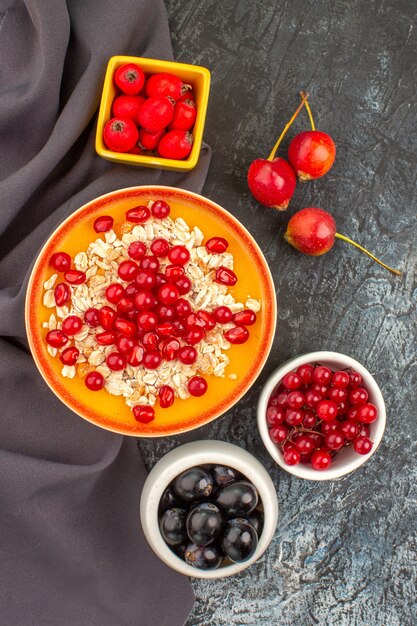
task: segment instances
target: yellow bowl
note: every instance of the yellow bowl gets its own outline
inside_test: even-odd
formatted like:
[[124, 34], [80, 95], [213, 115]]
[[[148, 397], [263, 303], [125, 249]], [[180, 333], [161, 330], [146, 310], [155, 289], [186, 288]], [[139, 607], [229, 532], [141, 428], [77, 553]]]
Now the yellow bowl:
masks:
[[[98, 118], [95, 147], [98, 154], [108, 160], [125, 164], [179, 171], [189, 171], [196, 166], [199, 158], [201, 147], [209, 95], [210, 81], [210, 71], [206, 68], [188, 64], [130, 56], [112, 56], [109, 61], [106, 72]], [[103, 142], [103, 132], [105, 124], [111, 117], [112, 104], [117, 92], [113, 79], [114, 73], [118, 68], [127, 63], [135, 63], [140, 66], [147, 75], [163, 72], [171, 73], [180, 78], [183, 82], [192, 86], [197, 110], [197, 115], [192, 133], [194, 138], [192, 150], [188, 157], [182, 160], [170, 159], [154, 156], [119, 153], [108, 149]]]

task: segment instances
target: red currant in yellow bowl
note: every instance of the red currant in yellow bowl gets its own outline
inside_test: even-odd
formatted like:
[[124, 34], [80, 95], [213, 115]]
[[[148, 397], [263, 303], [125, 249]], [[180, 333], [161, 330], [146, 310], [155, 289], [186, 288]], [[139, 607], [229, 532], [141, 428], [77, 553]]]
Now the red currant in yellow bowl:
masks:
[[267, 263], [253, 238], [232, 215], [215, 203], [197, 194], [169, 187], [143, 186], [114, 191], [89, 202], [65, 220], [48, 239], [35, 263], [28, 287], [26, 303], [26, 324], [30, 347], [39, 371], [53, 392], [76, 413], [97, 425], [116, 432], [138, 436], [160, 436], [191, 430], [216, 418], [237, 402], [253, 383], [260, 372], [270, 351], [276, 324], [275, 290]]

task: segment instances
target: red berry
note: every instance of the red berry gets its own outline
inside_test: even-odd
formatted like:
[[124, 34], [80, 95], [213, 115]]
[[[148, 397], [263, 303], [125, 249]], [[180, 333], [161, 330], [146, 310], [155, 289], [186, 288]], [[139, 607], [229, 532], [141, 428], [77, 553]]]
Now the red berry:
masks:
[[303, 421], [303, 412], [300, 410], [291, 409], [291, 408], [286, 410], [285, 420], [287, 424], [294, 427], [300, 425]]
[[132, 408], [132, 410], [134, 417], [138, 422], [143, 423], [149, 423], [155, 419], [155, 413], [153, 407], [137, 405]]
[[190, 253], [186, 247], [181, 245], [175, 245], [170, 249], [168, 256], [169, 259], [172, 264], [177, 265], [183, 266], [189, 261], [190, 257]]
[[187, 343], [191, 345], [195, 345], [201, 341], [204, 337], [205, 333], [204, 329], [195, 329], [193, 330], [189, 330], [183, 335], [184, 339]]
[[288, 223], [284, 237], [290, 245], [291, 245], [301, 253], [312, 256], [318, 256], [324, 254], [330, 250], [334, 244], [336, 235], [336, 225], [333, 216], [329, 213], [320, 208], [314, 207], [307, 207], [293, 214]]
[[119, 371], [123, 370], [126, 366], [126, 357], [122, 354], [118, 352], [112, 352], [107, 356], [106, 361], [107, 365], [111, 370], [115, 371]]
[[164, 73], [156, 73], [149, 78], [146, 84], [146, 93], [148, 97], [159, 96], [169, 96], [176, 101], [184, 94], [184, 86], [180, 78], [172, 74], [163, 72]]
[[71, 265], [71, 259], [70, 255], [64, 252], [57, 252], [52, 255], [50, 261], [50, 265], [59, 272], [64, 272], [70, 269]]
[[260, 204], [280, 210], [286, 209], [294, 193], [296, 185], [296, 177], [289, 163], [284, 158], [275, 158], [271, 161], [259, 158], [253, 161], [250, 166], [248, 171], [247, 178], [248, 185], [252, 194]]
[[206, 242], [205, 246], [209, 252], [218, 254], [223, 253], [227, 250], [229, 244], [227, 240], [221, 237], [212, 237]]
[[158, 238], [154, 239], [150, 247], [151, 251], [155, 256], [160, 257], [165, 257], [168, 253], [170, 249], [170, 245], [166, 239], [162, 238]]
[[142, 290], [148, 290], [152, 289], [156, 286], [157, 280], [154, 272], [147, 270], [142, 270], [137, 274], [135, 281], [138, 287]]
[[120, 283], [111, 283], [105, 290], [105, 295], [107, 299], [110, 303], [116, 304], [125, 294], [125, 290]]
[[327, 395], [329, 399], [333, 401], [337, 404], [346, 402], [348, 398], [348, 393], [346, 389], [338, 387], [333, 387], [328, 390], [328, 391]]
[[213, 316], [217, 323], [222, 324], [226, 324], [232, 321], [233, 317], [233, 314], [229, 307], [225, 306], [217, 306], [213, 311]]
[[109, 150], [122, 153], [127, 152], [134, 147], [138, 140], [138, 130], [135, 124], [131, 119], [125, 118], [113, 118], [104, 125], [103, 136], [104, 142]]
[[142, 257], [139, 263], [140, 265], [140, 269], [143, 271], [149, 271], [154, 273], [155, 274], [158, 272], [160, 265], [159, 261], [157, 257], [153, 255], [149, 255]]
[[316, 410], [318, 417], [323, 420], [327, 421], [335, 419], [337, 415], [337, 406], [334, 401], [328, 400], [321, 400], [317, 405]]
[[286, 439], [288, 435], [288, 428], [283, 424], [281, 424], [274, 427], [269, 430], [269, 434], [271, 439], [274, 443], [283, 443]]
[[288, 407], [288, 393], [280, 393], [276, 396], [276, 400], [277, 406]]
[[79, 356], [79, 350], [75, 346], [71, 346], [62, 351], [60, 355], [60, 359], [61, 361], [64, 365], [73, 366], [76, 364], [78, 356]]
[[143, 346], [135, 345], [132, 349], [127, 359], [129, 365], [135, 367], [139, 366], [142, 362], [144, 354], [144, 350]]
[[71, 270], [66, 271], [64, 275], [65, 280], [69, 283], [72, 284], [77, 284], [75, 285], [83, 284], [86, 280], [86, 276], [85, 272], [73, 269], [69, 269]]
[[155, 218], [160, 219], [165, 219], [170, 213], [170, 206], [164, 201], [160, 200], [154, 202], [151, 207], [152, 214]]
[[157, 323], [156, 330], [157, 334], [161, 336], [162, 337], [167, 337], [173, 334], [174, 330], [174, 326], [172, 322], [166, 321], [158, 324]]
[[140, 205], [129, 209], [126, 213], [126, 220], [133, 223], [141, 224], [146, 222], [150, 217], [150, 210], [145, 206]]
[[133, 313], [135, 307], [133, 302], [132, 299], [128, 298], [124, 296], [118, 302], [116, 306], [118, 312], [121, 313]]
[[320, 430], [323, 435], [327, 435], [336, 430], [340, 427], [340, 423], [337, 419], [333, 419], [328, 421], [323, 421], [320, 425]]
[[319, 178], [326, 174], [330, 169], [334, 162], [336, 154], [336, 148], [333, 140], [328, 134], [317, 130], [309, 130], [300, 133], [294, 137], [290, 143], [288, 150], [288, 159], [298, 177], [301, 181], [305, 181]]
[[307, 409], [308, 410], [304, 410], [303, 415], [303, 426], [306, 428], [311, 429], [315, 427], [317, 423], [317, 418], [315, 412], [312, 411]]
[[362, 376], [357, 372], [353, 370], [352, 369], [349, 373], [348, 371], [349, 379], [349, 387], [352, 389], [359, 387], [362, 383]]
[[156, 306], [157, 302], [156, 298], [150, 291], [146, 290], [147, 291], [142, 291], [137, 294], [134, 299], [135, 307], [136, 305], [137, 310], [141, 311], [150, 310]]
[[291, 390], [297, 390], [301, 386], [302, 382], [301, 378], [299, 374], [295, 372], [289, 372], [283, 377], [282, 382], [282, 383], [286, 389]]
[[161, 286], [158, 291], [158, 298], [161, 303], [167, 305], [171, 305], [175, 303], [178, 299], [180, 294], [178, 288], [175, 284], [171, 284], [167, 283], [167, 284]]
[[347, 401], [342, 401], [344, 402], [340, 402], [337, 404], [338, 410], [338, 416], [345, 416], [348, 410], [349, 406]]
[[357, 423], [351, 420], [346, 420], [340, 424], [340, 429], [343, 434], [347, 440], [351, 441], [352, 440], [359, 434], [359, 428]]
[[131, 95], [121, 95], [116, 97], [112, 105], [112, 113], [113, 117], [120, 118], [128, 118], [136, 123], [139, 111], [142, 105], [145, 100], [145, 98], [141, 96]]
[[326, 385], [322, 385], [317, 383], [313, 383], [310, 388], [310, 390], [315, 392], [319, 394], [323, 399], [327, 396], [329, 389], [330, 388]]
[[223, 285], [231, 286], [235, 285], [237, 281], [237, 277], [235, 273], [230, 269], [223, 266], [221, 266], [216, 270], [215, 281]]
[[169, 130], [179, 130], [186, 131], [190, 130], [193, 126], [195, 122], [197, 112], [195, 104], [192, 100], [186, 100], [179, 102], [177, 102], [174, 108], [174, 116], [169, 126]]
[[360, 406], [366, 403], [368, 399], [368, 392], [363, 387], [359, 387], [354, 389], [349, 393], [349, 401], [352, 405], [356, 406]]
[[93, 391], [98, 391], [103, 388], [105, 383], [104, 378], [99, 372], [94, 371], [87, 374], [85, 380], [85, 384], [87, 388]]
[[343, 371], [338, 371], [333, 374], [331, 381], [333, 386], [337, 388], [344, 389], [348, 388], [349, 382], [349, 375], [347, 372]]
[[185, 273], [184, 267], [180, 265], [168, 265], [165, 270], [165, 275], [168, 282], [172, 283], [176, 283], [180, 278], [184, 277]]
[[183, 363], [187, 365], [192, 365], [190, 364], [196, 363], [195, 362], [197, 358], [197, 352], [195, 348], [191, 346], [185, 346], [181, 348], [180, 349], [178, 353], [178, 359]]
[[116, 345], [119, 352], [126, 355], [131, 353], [131, 352], [135, 345], [135, 341], [130, 337], [121, 335], [122, 336], [119, 336], [116, 342]]
[[335, 430], [328, 434], [325, 438], [325, 444], [329, 449], [334, 450], [339, 450], [344, 445], [345, 441], [345, 437], [339, 430], [335, 429]]
[[127, 260], [121, 262], [118, 267], [118, 274], [121, 279], [126, 281], [130, 281], [134, 279], [139, 272], [139, 268], [137, 264], [132, 260]]
[[292, 391], [288, 394], [287, 401], [290, 408], [297, 409], [301, 408], [304, 405], [305, 401], [305, 397], [303, 393], [297, 390], [296, 391]]
[[114, 75], [114, 81], [117, 86], [124, 93], [130, 95], [136, 95], [141, 91], [145, 83], [145, 76], [143, 71], [136, 63], [127, 63], [117, 68]]
[[188, 301], [185, 300], [181, 298], [179, 298], [174, 305], [176, 313], [180, 318], [186, 317], [191, 311], [191, 306]]
[[174, 306], [170, 305], [166, 305], [160, 304], [156, 306], [155, 311], [158, 316], [159, 320], [164, 321], [172, 321], [174, 320], [176, 316], [176, 312]]
[[133, 259], [138, 260], [146, 254], [146, 246], [143, 242], [139, 241], [134, 241], [129, 245], [128, 250], [128, 256]]
[[157, 351], [147, 351], [144, 355], [143, 360], [143, 364], [145, 368], [150, 369], [154, 369], [158, 368], [162, 361], [162, 355]]
[[253, 325], [256, 321], [257, 317], [255, 313], [251, 310], [247, 309], [234, 314], [233, 319], [234, 323], [238, 325], [249, 326]]
[[246, 327], [242, 326], [236, 326], [231, 329], [225, 332], [224, 337], [232, 344], [242, 344], [247, 341], [249, 337], [249, 333]]
[[[149, 132], [154, 134], [166, 128], [173, 118], [174, 114], [174, 106], [171, 100], [165, 96], [152, 96], [145, 101], [140, 109], [138, 116], [139, 125], [144, 128]], [[163, 141], [166, 135], [160, 140]], [[161, 142], [159, 144], [160, 147]]]
[[99, 324], [99, 317], [98, 313], [99, 313], [98, 309], [94, 308], [89, 308], [85, 311], [84, 316], [84, 323], [92, 328], [96, 328]]
[[188, 385], [187, 385], [189, 393], [193, 396], [199, 397], [205, 394], [208, 386], [206, 380], [199, 376], [194, 376], [188, 381]]
[[54, 292], [54, 296], [55, 302], [58, 307], [62, 307], [64, 305], [70, 300], [71, 292], [69, 286], [65, 283], [60, 283], [55, 286]]
[[310, 389], [306, 391], [305, 396], [305, 401], [307, 406], [311, 408], [316, 408], [318, 404], [322, 399], [321, 395], [315, 391], [314, 391]]
[[374, 405], [370, 403], [366, 403], [358, 407], [357, 417], [356, 418], [358, 422], [364, 423], [368, 424], [373, 422], [377, 419], [378, 413], [377, 409]]
[[370, 426], [367, 424], [358, 424], [359, 432], [358, 431], [358, 436], [364, 436], [369, 438], [370, 436]]
[[131, 299], [135, 297], [139, 291], [139, 290], [135, 282], [131, 282], [126, 286], [125, 291], [126, 297], [130, 298]]
[[286, 447], [285, 448], [283, 452], [283, 457], [286, 464], [291, 466], [299, 463], [301, 459], [300, 454], [297, 449], [293, 446], [290, 445]]
[[110, 307], [104, 305], [99, 311], [98, 315], [100, 324], [104, 330], [112, 330], [117, 315], [116, 311]]
[[192, 285], [191, 280], [187, 277], [186, 276], [179, 278], [175, 283], [179, 291], [179, 295], [184, 295], [190, 292]]
[[310, 436], [305, 434], [301, 434], [295, 442], [295, 446], [299, 453], [304, 456], [312, 453], [316, 447], [316, 442]]
[[162, 408], [169, 408], [174, 402], [175, 396], [174, 391], [171, 387], [167, 385], [163, 385], [159, 391], [159, 403]]
[[112, 345], [115, 343], [116, 339], [116, 334], [109, 330], [107, 330], [96, 334], [95, 337], [97, 341], [100, 345]]
[[156, 284], [155, 287], [158, 288], [168, 282], [165, 275], [161, 272], [157, 272], [155, 276], [156, 280]]
[[362, 455], [364, 455], [369, 454], [369, 453], [372, 449], [373, 444], [371, 440], [366, 436], [359, 436], [355, 438], [353, 442], [353, 446], [356, 452]]
[[56, 348], [60, 348], [64, 346], [68, 342], [68, 338], [66, 334], [61, 330], [52, 330], [47, 333], [46, 338], [46, 342], [52, 347]]
[[137, 323], [139, 328], [145, 331], [149, 331], [154, 330], [158, 322], [158, 318], [156, 314], [152, 311], [143, 311], [138, 314], [137, 319]]
[[286, 412], [283, 408], [275, 406], [269, 406], [266, 412], [266, 417], [268, 426], [276, 426], [282, 424], [285, 420]]
[[181, 130], [169, 130], [161, 139], [158, 145], [158, 152], [161, 157], [178, 160], [186, 158], [191, 152], [193, 144], [193, 136], [189, 131]]
[[168, 338], [163, 340], [159, 345], [163, 357], [168, 361], [175, 359], [178, 355], [180, 349], [180, 345], [179, 341], [175, 338]]
[[152, 151], [156, 149], [160, 140], [164, 134], [164, 129], [161, 130], [155, 133], [151, 133], [144, 128], [140, 128], [139, 133], [139, 143], [143, 150], [147, 150]]
[[302, 384], [310, 385], [313, 381], [313, 377], [314, 367], [310, 364], [305, 364], [300, 366], [296, 369], [297, 373], [300, 377], [302, 382]]
[[114, 324], [114, 329], [122, 334], [126, 336], [131, 337], [136, 334], [136, 325], [132, 321], [117, 317]]
[[93, 227], [96, 233], [106, 232], [110, 231], [112, 228], [114, 223], [114, 219], [110, 216], [99, 216], [94, 222]]
[[332, 373], [330, 369], [324, 366], [317, 366], [313, 372], [313, 381], [320, 385], [329, 385], [332, 377]]
[[76, 335], [81, 329], [83, 324], [81, 319], [75, 315], [70, 315], [63, 320], [62, 324], [62, 328], [63, 332], [67, 335]]
[[311, 457], [311, 463], [312, 467], [316, 470], [322, 471], [328, 469], [331, 464], [331, 455], [327, 451], [323, 449], [319, 449], [314, 452]]
[[206, 328], [206, 324], [203, 318], [200, 317], [199, 313], [190, 313], [185, 320], [185, 324], [188, 329], [191, 330], [203, 330]]

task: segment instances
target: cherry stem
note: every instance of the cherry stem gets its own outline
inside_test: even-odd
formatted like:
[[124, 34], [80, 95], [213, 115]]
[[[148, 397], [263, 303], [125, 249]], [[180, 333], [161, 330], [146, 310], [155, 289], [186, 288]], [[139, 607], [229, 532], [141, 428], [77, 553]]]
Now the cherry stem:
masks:
[[288, 130], [291, 126], [303, 107], [307, 101], [308, 95], [309, 94], [305, 93], [300, 104], [294, 113], [289, 121], [285, 126], [273, 148], [270, 154], [267, 158], [267, 160], [271, 161], [273, 160], [281, 142]]
[[336, 232], [335, 237], [351, 244], [366, 254], [380, 265], [394, 274], [401, 277], [402, 273], [401, 272], [392, 268], [384, 263], [366, 249], [351, 239], [341, 234]]
[[[315, 131], [316, 129], [312, 113], [308, 100], [306, 98], [305, 105], [306, 109], [309, 117], [312, 130]], [[302, 91], [300, 93], [301, 98], [303, 98], [306, 96], [306, 92]]]

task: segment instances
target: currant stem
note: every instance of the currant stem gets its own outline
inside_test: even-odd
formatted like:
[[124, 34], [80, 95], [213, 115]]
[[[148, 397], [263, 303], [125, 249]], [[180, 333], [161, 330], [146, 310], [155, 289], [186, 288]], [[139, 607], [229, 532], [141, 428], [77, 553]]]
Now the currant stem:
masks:
[[392, 268], [384, 263], [366, 249], [351, 239], [339, 233], [335, 233], [335, 237], [351, 244], [366, 254], [380, 265], [394, 274], [401, 277], [402, 273], [401, 272]]
[[267, 158], [267, 160], [271, 161], [273, 160], [281, 142], [288, 130], [291, 126], [296, 118], [303, 107], [307, 102], [308, 95], [309, 94], [305, 93], [300, 104], [289, 121], [285, 126], [273, 148], [270, 154]]
[[[315, 131], [316, 129], [312, 113], [308, 100], [305, 101], [305, 106], [309, 117], [312, 130]], [[306, 92], [302, 91], [300, 93], [301, 98], [305, 98], [304, 97], [306, 94]]]

